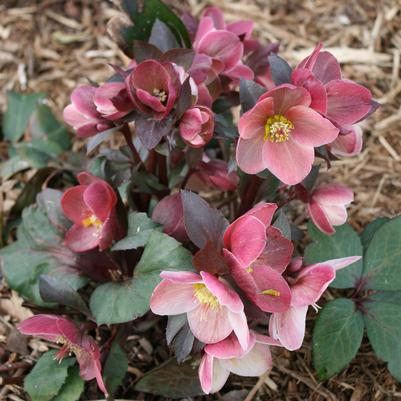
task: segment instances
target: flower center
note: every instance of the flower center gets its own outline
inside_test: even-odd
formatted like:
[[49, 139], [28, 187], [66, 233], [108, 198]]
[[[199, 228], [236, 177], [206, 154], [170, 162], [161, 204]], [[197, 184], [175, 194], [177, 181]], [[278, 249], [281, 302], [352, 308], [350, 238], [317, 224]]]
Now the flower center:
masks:
[[200, 283], [195, 283], [197, 284], [193, 284], [194, 292], [195, 297], [201, 302], [199, 303], [205, 304], [209, 306], [214, 309], [217, 309], [219, 306], [219, 302], [217, 298], [212, 294], [204, 284]]
[[54, 359], [60, 362], [58, 363], [62, 363], [61, 362], [66, 355], [70, 355], [69, 356], [73, 353], [78, 357], [81, 352], [81, 348], [78, 346], [72, 343], [66, 338], [64, 336], [60, 336], [56, 341], [57, 344], [61, 344], [63, 345], [60, 350], [56, 353]]
[[82, 220], [82, 225], [86, 228], [91, 227], [89, 226], [94, 226], [98, 228], [101, 228], [103, 224], [95, 215], [92, 215]]
[[270, 142], [279, 143], [287, 141], [292, 130], [293, 130], [294, 126], [292, 122], [282, 115], [278, 114], [268, 118], [265, 125], [265, 130], [264, 139], [265, 141], [269, 140]]
[[156, 88], [154, 89], [153, 90], [153, 96], [159, 99], [161, 103], [165, 103], [167, 99], [167, 93], [163, 90], [161, 90]]

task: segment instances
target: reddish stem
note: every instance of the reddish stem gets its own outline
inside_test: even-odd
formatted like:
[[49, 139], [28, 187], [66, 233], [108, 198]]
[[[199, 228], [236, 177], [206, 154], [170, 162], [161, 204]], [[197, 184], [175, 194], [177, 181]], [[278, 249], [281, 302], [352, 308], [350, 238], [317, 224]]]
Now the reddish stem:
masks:
[[252, 208], [256, 199], [260, 186], [263, 180], [256, 175], [253, 175], [250, 179], [243, 193], [242, 200], [239, 208], [237, 212], [237, 217], [242, 215]]
[[137, 163], [141, 162], [140, 156], [139, 155], [133, 143], [132, 139], [132, 135], [129, 127], [128, 124], [125, 124], [122, 128], [122, 132], [123, 134], [127, 144], [130, 149], [134, 159], [135, 163]]

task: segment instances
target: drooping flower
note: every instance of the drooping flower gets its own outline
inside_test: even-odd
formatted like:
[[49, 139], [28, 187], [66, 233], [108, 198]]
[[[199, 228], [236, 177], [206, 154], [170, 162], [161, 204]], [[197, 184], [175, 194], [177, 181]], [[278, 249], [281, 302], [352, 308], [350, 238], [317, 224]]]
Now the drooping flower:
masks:
[[202, 388], [206, 394], [214, 393], [220, 390], [224, 385], [230, 373], [236, 374], [240, 376], [251, 377], [256, 377], [261, 375], [272, 367], [272, 360], [269, 345], [279, 345], [278, 342], [267, 336], [260, 335], [251, 331], [249, 346], [245, 351], [240, 345], [236, 337], [232, 335], [222, 341], [215, 344], [206, 345], [199, 369], [199, 376]]
[[361, 127], [357, 125], [353, 125], [346, 134], [340, 135], [331, 143], [327, 145], [330, 151], [336, 156], [344, 157], [345, 156], [353, 156], [357, 155], [361, 152], [363, 143], [362, 131]]
[[197, 273], [182, 271], [183, 272], [164, 271], [160, 274], [163, 280], [155, 289], [150, 299], [150, 308], [157, 315], [176, 315], [186, 313], [190, 329], [197, 339], [207, 344], [216, 343], [226, 338], [234, 331], [242, 348], [247, 350], [249, 342], [249, 332], [243, 304], [238, 294], [220, 279], [206, 272]]
[[213, 112], [209, 108], [202, 106], [195, 106], [185, 111], [180, 121], [179, 126], [180, 135], [188, 146], [195, 148], [199, 148], [204, 146], [212, 139], [214, 130], [214, 121]]
[[224, 248], [223, 253], [231, 274], [236, 283], [244, 292], [249, 299], [265, 312], [285, 311], [290, 305], [291, 295], [289, 287], [282, 274], [290, 260], [293, 249], [292, 242], [284, 238], [278, 229], [270, 226], [271, 219], [277, 207], [275, 204], [259, 204], [232, 223], [227, 229], [224, 235]]
[[352, 202], [354, 198], [352, 190], [344, 186], [333, 184], [317, 187], [312, 193], [308, 205], [308, 211], [311, 218], [315, 225], [323, 232], [327, 234], [333, 234], [335, 230], [334, 226], [343, 225], [347, 219], [347, 214], [346, 207]]
[[163, 231], [167, 234], [171, 236], [181, 242], [187, 241], [188, 239], [184, 223], [184, 214], [182, 201], [180, 192], [175, 194], [166, 196], [157, 204], [153, 212], [152, 217], [154, 221], [163, 225]]
[[196, 170], [191, 176], [186, 186], [186, 188], [197, 191], [206, 189], [204, 187], [225, 191], [235, 191], [239, 182], [239, 178], [235, 170], [230, 172], [227, 162], [219, 159], [209, 159], [208, 157], [204, 156], [201, 162], [197, 165]]
[[62, 347], [57, 353], [55, 358], [60, 361], [66, 356], [72, 353], [76, 356], [80, 369], [80, 375], [82, 379], [88, 381], [95, 378], [99, 388], [107, 397], [107, 391], [104, 384], [101, 373], [100, 352], [98, 345], [92, 337], [83, 333], [73, 321], [56, 315], [39, 314], [29, 318], [20, 323], [17, 327], [22, 334], [36, 336], [62, 345]]
[[329, 285], [336, 277], [336, 270], [343, 268], [359, 260], [360, 256], [345, 257], [347, 258], [336, 259], [304, 267], [296, 263], [296, 269], [293, 268], [288, 272], [287, 279], [291, 289], [291, 305], [285, 312], [276, 312], [271, 315], [269, 325], [270, 336], [279, 341], [281, 345], [290, 350], [295, 350], [301, 347], [305, 333], [305, 323], [308, 307], [315, 304]]
[[311, 97], [306, 89], [288, 84], [284, 84], [269, 91], [262, 95], [254, 107], [242, 115], [239, 122], [239, 127], [240, 138], [238, 142], [236, 156], [239, 167], [248, 174], [256, 174], [267, 169], [284, 183], [290, 185], [294, 185], [300, 182], [308, 175], [311, 170], [314, 159], [314, 148], [332, 142], [338, 136], [339, 130], [333, 124], [310, 107]]
[[61, 206], [66, 217], [73, 222], [73, 226], [67, 231], [65, 238], [65, 242], [70, 249], [76, 252], [83, 252], [97, 247], [101, 250], [108, 248], [114, 240], [121, 239], [124, 234], [120, 224], [119, 224], [116, 213], [117, 195], [109, 184], [102, 180], [85, 172], [78, 174], [79, 185], [68, 189], [64, 192], [61, 201]]
[[174, 106], [179, 94], [180, 82], [179, 75], [174, 65], [170, 62], [165, 62], [161, 63], [155, 60], [148, 59], [136, 65], [126, 79], [126, 83], [129, 95], [137, 108], [142, 112], [146, 114], [151, 115], [153, 119], [159, 120], [164, 119], [170, 112]]

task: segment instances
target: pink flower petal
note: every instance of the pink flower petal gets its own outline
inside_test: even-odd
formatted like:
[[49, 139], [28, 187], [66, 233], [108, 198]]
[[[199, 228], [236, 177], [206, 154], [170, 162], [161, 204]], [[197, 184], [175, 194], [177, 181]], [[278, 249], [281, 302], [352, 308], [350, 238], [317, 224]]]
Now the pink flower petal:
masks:
[[317, 202], [312, 200], [309, 202], [308, 207], [308, 212], [313, 222], [319, 230], [329, 235], [334, 234], [335, 230], [327, 216], [322, 208]]
[[245, 38], [249, 38], [251, 35], [253, 30], [254, 24], [255, 23], [251, 20], [239, 20], [241, 21], [236, 21], [232, 23], [228, 24], [227, 23], [226, 29], [232, 32], [238, 36], [242, 36]]
[[65, 240], [66, 244], [69, 248], [75, 252], [82, 252], [90, 250], [95, 248], [99, 245], [100, 232], [99, 228], [93, 225], [88, 227], [82, 227], [84, 226], [74, 224], [67, 232], [65, 236]]
[[229, 376], [229, 371], [224, 368], [223, 367], [218, 359], [212, 357], [212, 356], [205, 354], [202, 359], [199, 368], [199, 376], [201, 384], [202, 389], [206, 394], [218, 392], [223, 387]]
[[263, 163], [267, 169], [284, 183], [288, 185], [294, 185], [301, 182], [309, 173], [311, 170], [314, 159], [314, 151], [313, 147], [301, 145], [290, 138], [288, 141], [280, 143], [275, 143], [266, 141], [263, 146]]
[[355, 123], [362, 119], [371, 109], [372, 99], [371, 92], [366, 88], [354, 82], [345, 80], [335, 80], [329, 82], [326, 86], [328, 101], [327, 117], [334, 121], [340, 125], [350, 125]]
[[234, 80], [239, 82], [240, 79], [254, 80], [254, 73], [251, 68], [247, 67], [249, 66], [239, 63], [236, 65], [232, 68], [228, 70], [224, 71], [224, 74]]
[[98, 181], [93, 183], [87, 187], [84, 193], [84, 200], [86, 204], [91, 210], [96, 217], [103, 222], [104, 222], [109, 215], [112, 208], [115, 207], [117, 200], [115, 193], [107, 183], [103, 181]]
[[211, 307], [207, 304], [200, 304], [197, 308], [187, 313], [188, 323], [192, 333], [197, 339], [206, 344], [215, 343], [220, 341], [227, 337], [233, 330], [228, 317], [228, 309], [224, 307], [216, 308]]
[[95, 107], [93, 100], [94, 95], [96, 88], [88, 85], [83, 85], [73, 90], [71, 97], [71, 101], [78, 111], [87, 117], [91, 117], [96, 118], [100, 116]]
[[290, 134], [295, 141], [302, 145], [317, 147], [331, 142], [336, 139], [339, 133], [339, 129], [334, 126], [331, 122], [312, 109], [304, 106], [294, 106], [287, 111], [285, 115], [294, 125], [294, 129]]
[[302, 345], [305, 333], [305, 320], [308, 307], [304, 305], [304, 307], [295, 308], [291, 307], [286, 312], [280, 313], [274, 313], [271, 317], [269, 327], [272, 337], [279, 340], [284, 347], [291, 351], [299, 349]]
[[328, 260], [324, 262], [318, 264], [318, 265], [322, 264], [323, 265], [329, 265], [336, 270], [339, 270], [344, 268], [358, 261], [363, 257], [361, 256], [351, 256], [347, 257], [341, 258], [336, 259]]
[[343, 225], [347, 220], [347, 211], [345, 207], [340, 205], [324, 205], [323, 209], [326, 215], [330, 221], [332, 225], [336, 226]]
[[237, 163], [240, 169], [249, 174], [256, 174], [262, 171], [266, 168], [265, 163], [263, 159], [263, 147], [264, 143], [263, 136], [246, 140], [246, 139], [239, 138], [236, 151], [236, 157]]
[[349, 188], [341, 185], [333, 184], [328, 185], [319, 187], [313, 192], [313, 196], [320, 204], [325, 205], [348, 205], [354, 200], [354, 196], [353, 191]]
[[170, 281], [164, 280], [158, 284], [154, 290], [150, 300], [150, 308], [152, 312], [158, 315], [175, 315], [189, 312], [198, 307], [199, 303], [194, 294], [194, 289], [192, 284], [174, 283]]
[[148, 94], [153, 93], [154, 89], [157, 89], [168, 93], [170, 77], [167, 71], [164, 66], [155, 60], [148, 59], [142, 62], [135, 68], [133, 73], [131, 76], [132, 84], [136, 90], [140, 89], [147, 92]]
[[270, 97], [265, 99], [258, 101], [254, 107], [242, 115], [239, 121], [238, 126], [240, 137], [244, 139], [259, 138], [263, 138], [265, 131], [265, 125], [269, 117], [273, 115], [274, 111], [273, 98]]
[[162, 271], [160, 275], [160, 277], [171, 282], [175, 283], [190, 284], [201, 283], [202, 281], [201, 276], [193, 272], [185, 271]]
[[234, 333], [235, 333], [242, 348], [245, 350], [249, 349], [250, 337], [249, 330], [246, 317], [244, 312], [236, 313], [229, 311], [228, 315], [230, 323], [233, 329]]
[[[193, 47], [196, 51], [196, 53], [199, 53], [198, 49], [199, 47], [199, 43], [203, 37], [213, 30], [215, 30], [213, 18], [209, 17], [210, 16], [206, 16], [202, 18], [201, 18], [199, 22], [198, 28], [194, 39], [193, 46]], [[197, 57], [200, 54], [196, 54]]]
[[353, 125], [350, 133], [345, 135], [338, 135], [335, 141], [330, 144], [330, 151], [335, 155], [341, 157], [348, 157], [357, 155], [361, 152], [363, 144], [363, 140], [362, 129], [357, 125]]
[[93, 183], [99, 181], [101, 181], [101, 179], [85, 171], [78, 173], [77, 176], [78, 182], [82, 185], [88, 186]]
[[224, 15], [220, 9], [216, 7], [207, 7], [203, 12], [201, 18], [202, 20], [204, 17], [208, 17], [212, 19], [214, 28], [217, 29], [225, 29]]
[[138, 88], [135, 93], [140, 102], [155, 111], [155, 112], [162, 113], [166, 110], [166, 108], [157, 97], [154, 96], [148, 92], [142, 89]]
[[312, 69], [313, 72], [317, 79], [318, 79], [324, 84], [325, 84], [333, 80], [337, 80], [341, 79], [341, 69], [340, 65], [335, 57], [330, 53], [326, 51], [322, 51], [324, 52], [320, 52]]
[[229, 310], [235, 313], [239, 313], [243, 311], [243, 304], [238, 294], [227, 285], [211, 274], [201, 270], [200, 274], [202, 278], [204, 283], [208, 289], [218, 300], [220, 305], [226, 306]]
[[88, 206], [86, 204], [84, 200], [84, 194], [87, 187], [83, 185], [79, 185], [68, 189], [63, 193], [61, 200], [61, 206], [66, 217], [70, 220], [76, 224], [81, 225], [83, 220], [91, 215], [92, 213]]
[[247, 212], [246, 211], [246, 215], [251, 215], [257, 218], [264, 224], [266, 228], [270, 225], [274, 214], [277, 209], [277, 205], [273, 203], [267, 203], [261, 202], [253, 207], [252, 209]]
[[[244, 350], [241, 346], [237, 338], [233, 333], [230, 336], [223, 340], [217, 343], [213, 344], [209, 344], [205, 346], [204, 350], [207, 354], [220, 359], [240, 358], [244, 356], [248, 351], [248, 349]], [[254, 346], [255, 342], [255, 335], [250, 331], [249, 348], [250, 349]]]

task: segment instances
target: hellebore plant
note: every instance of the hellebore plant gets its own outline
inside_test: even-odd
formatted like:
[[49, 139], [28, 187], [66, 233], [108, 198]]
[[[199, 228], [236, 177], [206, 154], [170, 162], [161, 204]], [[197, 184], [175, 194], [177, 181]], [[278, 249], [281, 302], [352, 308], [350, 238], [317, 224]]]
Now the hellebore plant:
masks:
[[[88, 138], [89, 163], [79, 167], [72, 161], [62, 166], [56, 188], [39, 194], [36, 205], [25, 209], [15, 242], [2, 253], [6, 279], [22, 296], [40, 308], [54, 308], [52, 314], [34, 316], [17, 326], [23, 334], [36, 336], [62, 345], [57, 360], [71, 352], [76, 356], [83, 380], [96, 378], [100, 391], [116, 395], [117, 385], [123, 381], [113, 363], [128, 364], [123, 345], [135, 338], [148, 335], [161, 346], [164, 319], [151, 315], [168, 316], [166, 339], [182, 364], [174, 366], [181, 393], [172, 388], [160, 390], [157, 383], [173, 362], [167, 361], [137, 381], [135, 391], [148, 392], [172, 398], [221, 391], [231, 372], [241, 376], [260, 376], [274, 366], [274, 354], [282, 349], [295, 350], [302, 346], [308, 308], [320, 302], [328, 286], [344, 279], [343, 271], [352, 276], [359, 267], [362, 248], [333, 247], [316, 261], [303, 260], [303, 224], [309, 217], [326, 242], [334, 241], [347, 219], [347, 207], [354, 201], [351, 189], [319, 179], [329, 161], [361, 153], [363, 140], [361, 128], [357, 124], [377, 108], [368, 89], [342, 77], [339, 62], [319, 44], [294, 70], [278, 54], [279, 44], [262, 44], [252, 36], [253, 21], [225, 22], [222, 12], [214, 6], [205, 9], [198, 20], [187, 14], [181, 19], [158, 0], [143, 3], [143, 9], [125, 8], [132, 23], [118, 16], [110, 22], [109, 32], [131, 60], [123, 66], [113, 65], [108, 82], [80, 86], [72, 91], [71, 102], [64, 110], [64, 119], [79, 137]], [[367, 310], [360, 299], [350, 298], [358, 314]], [[357, 292], [369, 289], [367, 278], [357, 280]], [[16, 264], [17, 257], [31, 258]], [[141, 325], [131, 323], [141, 316]], [[109, 138], [121, 134], [122, 141]], [[156, 356], [163, 359], [167, 351]]]

